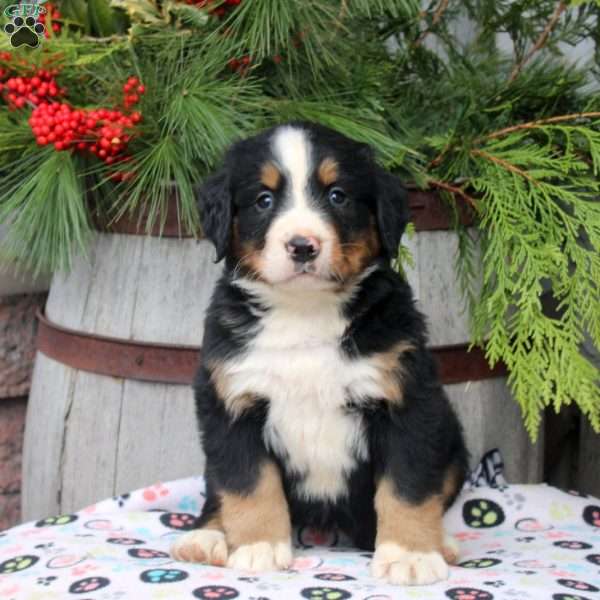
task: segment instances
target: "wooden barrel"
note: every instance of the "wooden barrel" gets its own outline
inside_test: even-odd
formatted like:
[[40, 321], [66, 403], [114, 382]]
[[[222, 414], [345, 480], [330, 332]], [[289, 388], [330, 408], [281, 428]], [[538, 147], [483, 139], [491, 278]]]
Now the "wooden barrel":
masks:
[[[112, 233], [98, 233], [87, 260], [81, 257], [68, 275], [57, 274], [53, 279], [45, 314], [41, 320], [37, 354], [27, 419], [23, 474], [23, 517], [28, 520], [73, 511], [95, 501], [153, 483], [201, 473], [203, 469], [190, 383], [203, 333], [204, 313], [222, 266], [213, 264], [214, 252], [209, 242], [132, 234], [132, 227], [122, 224]], [[453, 264], [458, 242], [435, 195], [412, 191], [411, 204], [418, 233], [409, 243], [417, 264], [408, 274], [423, 312], [428, 316], [431, 342], [440, 361], [442, 375], [452, 401], [465, 424], [468, 441], [474, 460], [491, 447], [499, 447], [505, 456], [508, 478], [515, 481], [538, 481], [541, 476], [541, 446], [532, 447], [523, 428], [519, 411], [507, 390], [503, 370], [489, 371], [480, 352], [466, 353], [468, 338], [467, 318], [462, 312]]]
[[[144, 367], [144, 349], [129, 356], [116, 355], [110, 348], [103, 360], [85, 347], [69, 347], [69, 339], [50, 340], [50, 346], [37, 354], [27, 415], [23, 471], [23, 518], [28, 520], [75, 510], [98, 500], [157, 482], [202, 473], [203, 459], [196, 430], [196, 420], [190, 385], [163, 383], [98, 373], [116, 357], [116, 367], [136, 367]], [[204, 313], [222, 266], [214, 264], [215, 253], [210, 242], [115, 233], [98, 233], [87, 258], [79, 258], [69, 274], [56, 274], [53, 278], [45, 314], [47, 321], [67, 330], [129, 341], [198, 346], [202, 339]], [[91, 359], [85, 370], [71, 366], [78, 359]], [[191, 367], [198, 353], [194, 350]]]

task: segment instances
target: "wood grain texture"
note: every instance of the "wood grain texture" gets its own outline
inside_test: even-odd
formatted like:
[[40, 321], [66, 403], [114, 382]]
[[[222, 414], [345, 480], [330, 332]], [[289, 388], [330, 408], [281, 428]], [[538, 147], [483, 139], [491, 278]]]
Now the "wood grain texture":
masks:
[[116, 467], [115, 493], [120, 494], [150, 484], [204, 473], [204, 459], [197, 430], [195, 411], [191, 388], [187, 386], [177, 386], [130, 381], [124, 383], [124, 400], [122, 407], [118, 440]]
[[[416, 264], [418, 275], [418, 306], [427, 318], [430, 343], [433, 346], [462, 343], [469, 340], [469, 326], [468, 317], [461, 299], [460, 287], [456, 277], [455, 264], [458, 248], [457, 235], [449, 231], [436, 231], [434, 232], [420, 232], [415, 235], [418, 247]], [[416, 283], [411, 282], [416, 292]]]
[[504, 378], [497, 378], [483, 381], [454, 384], [444, 387], [463, 425], [468, 448], [471, 454], [471, 467], [475, 466], [483, 454], [490, 449], [499, 448], [505, 461], [505, 478], [511, 483], [533, 483], [543, 481], [543, 428], [540, 429], [540, 436], [535, 444], [532, 443], [524, 427], [519, 406], [512, 397]]
[[[77, 371], [38, 354], [27, 427], [23, 506], [25, 519], [41, 518], [55, 513], [76, 510], [100, 499], [154, 483], [202, 473], [204, 464], [198, 436], [192, 390], [189, 386], [148, 384]], [[128, 235], [97, 234], [87, 257], [77, 257], [71, 273], [54, 275], [46, 310], [48, 317], [58, 324], [85, 332], [143, 341], [201, 345], [205, 310], [222, 267], [214, 264], [214, 251], [208, 241], [165, 239]]]
[[38, 353], [35, 364], [28, 404], [24, 444], [22, 488], [22, 516], [25, 521], [55, 515], [60, 512], [60, 490], [62, 486], [60, 474], [60, 466], [62, 459], [64, 435], [64, 422], [70, 406], [71, 390], [78, 375], [75, 371]]

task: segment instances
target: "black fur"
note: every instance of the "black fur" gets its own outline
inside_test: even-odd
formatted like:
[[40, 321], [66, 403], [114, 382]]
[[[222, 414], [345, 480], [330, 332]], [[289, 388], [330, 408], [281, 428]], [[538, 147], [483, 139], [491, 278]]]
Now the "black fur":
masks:
[[[410, 286], [389, 267], [389, 258], [396, 255], [401, 236], [409, 218], [406, 195], [398, 180], [376, 166], [369, 149], [320, 126], [302, 125], [310, 131], [315, 147], [325, 155], [332, 151], [344, 168], [345, 186], [353, 191], [359, 205], [354, 214], [347, 216], [334, 215], [338, 229], [358, 228], [372, 216], [378, 225], [381, 247], [380, 255], [372, 261], [379, 267], [362, 281], [353, 297], [343, 306], [349, 325], [339, 342], [341, 351], [352, 359], [386, 351], [399, 342], [409, 342], [415, 349], [402, 355], [403, 401], [396, 405], [373, 397], [367, 405], [354, 403], [349, 389], [346, 411], [360, 411], [365, 426], [370, 458], [358, 462], [346, 480], [347, 495], [336, 501], [308, 501], [297, 493], [298, 478], [286, 470], [285, 456], [276, 455], [266, 448], [262, 434], [269, 407], [269, 397], [258, 398], [252, 407], [235, 419], [227, 412], [211, 381], [208, 365], [235, 359], [246, 351], [265, 308], [252, 296], [232, 283], [236, 274], [230, 255], [233, 217], [243, 220], [247, 189], [251, 196], [256, 194], [256, 173], [268, 154], [269, 132], [237, 144], [229, 153], [223, 170], [208, 181], [199, 193], [204, 230], [217, 249], [217, 259], [227, 257], [226, 268], [216, 288], [207, 314], [203, 348], [203, 363], [194, 382], [197, 411], [206, 458], [207, 500], [197, 526], [202, 526], [219, 508], [219, 492], [224, 491], [242, 494], [250, 493], [256, 484], [260, 466], [267, 459], [279, 465], [293, 523], [324, 527], [339, 526], [351, 535], [358, 547], [372, 550], [376, 532], [376, 517], [373, 502], [376, 483], [384, 474], [394, 481], [398, 495], [411, 503], [419, 503], [441, 492], [450, 470], [456, 473], [457, 494], [466, 473], [467, 459], [461, 428], [438, 379], [432, 356], [426, 349], [426, 334], [423, 316], [416, 310]], [[242, 235], [262, 236], [269, 225], [261, 225], [258, 217], [248, 216], [252, 226]], [[319, 194], [318, 183], [313, 183], [315, 197]]]

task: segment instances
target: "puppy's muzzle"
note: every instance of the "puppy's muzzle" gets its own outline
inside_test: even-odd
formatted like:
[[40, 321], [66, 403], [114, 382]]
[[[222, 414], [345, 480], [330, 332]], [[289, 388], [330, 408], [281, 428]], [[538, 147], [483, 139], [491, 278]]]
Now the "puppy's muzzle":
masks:
[[289, 240], [286, 244], [286, 249], [291, 259], [297, 263], [306, 263], [315, 260], [320, 253], [321, 247], [320, 241], [315, 237], [310, 236], [308, 237], [296, 235]]

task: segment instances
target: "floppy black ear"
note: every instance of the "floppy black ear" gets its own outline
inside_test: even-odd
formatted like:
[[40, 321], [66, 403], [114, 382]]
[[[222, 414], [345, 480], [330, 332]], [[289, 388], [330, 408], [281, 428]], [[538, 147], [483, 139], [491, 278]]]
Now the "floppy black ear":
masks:
[[388, 173], [382, 169], [378, 169], [377, 180], [377, 194], [376, 198], [377, 220], [380, 236], [386, 254], [391, 258], [396, 258], [401, 237], [410, 218], [410, 214], [408, 206], [408, 195], [399, 178]]
[[229, 187], [229, 179], [226, 171], [220, 171], [203, 182], [201, 186], [195, 188], [204, 235], [212, 242], [216, 249], [217, 257], [216, 262], [222, 260], [227, 252], [230, 243], [232, 226], [232, 199]]

